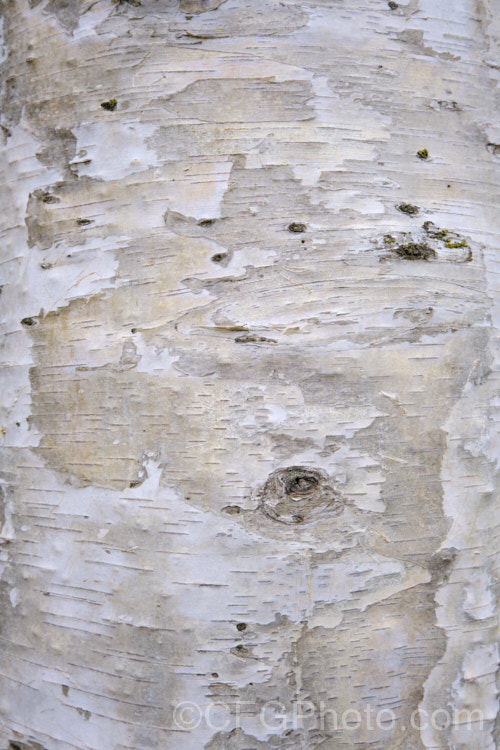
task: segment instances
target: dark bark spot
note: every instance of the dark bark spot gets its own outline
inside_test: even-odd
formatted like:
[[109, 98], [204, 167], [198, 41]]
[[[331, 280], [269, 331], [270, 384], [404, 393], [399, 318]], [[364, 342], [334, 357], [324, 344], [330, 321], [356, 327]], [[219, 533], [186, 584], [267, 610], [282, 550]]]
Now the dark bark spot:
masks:
[[448, 548], [438, 552], [431, 557], [428, 563], [428, 568], [431, 573], [433, 582], [437, 582], [442, 583], [447, 581], [452, 570], [453, 563], [457, 555], [457, 548]]
[[433, 100], [433, 102], [431, 105], [434, 109], [453, 111], [461, 111], [461, 107], [457, 103], [456, 101], [437, 100]]
[[425, 243], [411, 242], [400, 245], [396, 248], [394, 250], [400, 257], [411, 260], [427, 260], [432, 257], [436, 256], [435, 250]]
[[250, 654], [250, 650], [245, 646], [243, 644], [239, 644], [230, 650], [234, 653], [239, 656], [247, 656]]
[[77, 707], [77, 709], [76, 709], [81, 717], [86, 721], [88, 721], [92, 715], [90, 711]]
[[273, 343], [273, 344], [277, 343], [276, 340], [271, 339], [266, 337], [259, 336], [255, 334], [248, 334], [239, 336], [234, 339], [236, 343]]
[[179, 8], [181, 12], [187, 13], [186, 18], [192, 18], [192, 14], [197, 14], [209, 11], [215, 10], [226, 0], [180, 0]]
[[60, 202], [59, 198], [58, 198], [53, 195], [49, 193], [46, 193], [42, 195], [42, 201], [45, 203], [51, 204]]
[[114, 98], [112, 98], [107, 101], [101, 103], [100, 107], [107, 111], [112, 111], [116, 110], [117, 106], [117, 100]]
[[319, 480], [316, 474], [301, 468], [291, 468], [284, 473], [283, 480], [284, 487], [286, 494], [307, 494], [311, 492], [317, 487]]
[[397, 207], [401, 212], [411, 216], [416, 215], [419, 213], [419, 207], [415, 205], [407, 203], [402, 203], [397, 206]]
[[486, 146], [487, 150], [492, 154], [496, 156], [496, 155], [500, 155], [500, 144], [492, 143], [494, 142], [488, 142]]
[[306, 231], [306, 225], [302, 223], [298, 223], [292, 222], [288, 227], [288, 231], [289, 231], [293, 233], [302, 233]]
[[31, 327], [36, 325], [36, 320], [35, 320], [31, 317], [26, 317], [21, 320], [21, 324], [26, 327]]

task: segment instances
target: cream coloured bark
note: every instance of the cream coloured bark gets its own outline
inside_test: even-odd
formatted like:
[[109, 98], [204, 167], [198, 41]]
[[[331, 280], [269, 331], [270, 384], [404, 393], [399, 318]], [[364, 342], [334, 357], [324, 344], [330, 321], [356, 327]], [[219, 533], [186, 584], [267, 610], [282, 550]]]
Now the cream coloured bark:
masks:
[[2, 749], [90, 750], [320, 748], [495, 749], [498, 735], [498, 328], [498, 185], [500, 145], [497, 104], [499, 20], [494, 1], [384, 3], [380, 0], [255, 0], [3, 1], [2, 158], [3, 454], [1, 556], [2, 589], [0, 695]]

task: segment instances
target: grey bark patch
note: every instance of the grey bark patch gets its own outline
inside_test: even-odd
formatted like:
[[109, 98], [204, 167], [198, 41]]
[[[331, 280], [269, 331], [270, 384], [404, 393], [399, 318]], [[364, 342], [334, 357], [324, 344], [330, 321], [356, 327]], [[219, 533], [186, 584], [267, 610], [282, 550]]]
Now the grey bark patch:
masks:
[[242, 728], [236, 728], [228, 732], [217, 732], [214, 736], [205, 746], [205, 750], [244, 750], [268, 750], [271, 746], [268, 741], [260, 741], [255, 737], [246, 733]]
[[231, 132], [231, 141], [220, 134], [217, 124], [198, 122], [195, 127], [177, 123], [173, 121], [168, 125], [160, 125], [146, 141], [149, 147], [155, 150], [159, 158], [164, 159], [168, 154], [168, 159], [172, 160], [199, 156], [214, 155], [228, 156], [237, 153], [243, 153], [259, 148], [262, 141], [260, 131], [235, 129]]
[[[57, 241], [64, 236], [65, 244], [73, 245], [81, 242], [81, 238], [75, 230], [75, 224], [81, 220], [85, 223], [93, 221], [80, 215], [84, 210], [88, 211], [88, 206], [96, 199], [99, 185], [103, 186], [101, 181], [84, 176], [77, 179], [71, 174], [70, 179], [64, 180], [44, 189], [37, 189], [30, 193], [26, 208], [25, 222], [28, 233], [28, 243], [29, 247], [37, 246], [40, 250], [47, 250]], [[58, 204], [57, 212], [53, 209]]]
[[137, 353], [137, 349], [133, 341], [128, 341], [123, 344], [122, 352], [120, 357], [119, 364], [120, 369], [126, 369], [134, 367], [137, 365], [142, 356]]
[[74, 159], [76, 151], [76, 138], [70, 129], [66, 128], [47, 128], [43, 136], [45, 147], [35, 155], [44, 166], [59, 168], [65, 177], [74, 176], [70, 163]]
[[3, 526], [5, 521], [5, 492], [2, 486], [0, 486], [0, 530]]
[[458, 60], [461, 58], [448, 52], [439, 52], [435, 50], [430, 46], [425, 44], [424, 39], [424, 32], [420, 29], [405, 29], [405, 30], [397, 33], [396, 36], [404, 43], [412, 47], [414, 51], [419, 51], [427, 56], [433, 56], [445, 60]]
[[394, 318], [402, 317], [414, 324], [421, 324], [425, 323], [431, 319], [434, 313], [433, 307], [428, 307], [426, 308], [411, 308], [395, 310], [393, 314]]
[[455, 548], [447, 548], [435, 553], [430, 559], [427, 566], [431, 572], [433, 582], [440, 584], [447, 582], [453, 568], [453, 564], [459, 551]]
[[164, 219], [167, 229], [178, 235], [188, 237], [203, 237], [215, 241], [226, 252], [237, 258], [238, 250], [248, 244], [264, 243], [269, 253], [275, 253], [284, 258], [296, 252], [297, 244], [290, 235], [284, 248], [283, 237], [290, 218], [290, 206], [294, 206], [294, 211], [302, 218], [304, 224], [310, 221], [320, 221], [324, 210], [322, 206], [312, 205], [310, 192], [295, 178], [291, 168], [270, 166], [265, 168], [246, 169], [239, 157], [232, 157], [233, 164], [228, 187], [224, 195], [219, 218], [209, 226], [200, 226], [199, 222], [171, 209], [165, 212]]
[[48, 219], [49, 215], [45, 206], [56, 203], [56, 196], [50, 196], [42, 190], [35, 190], [28, 198], [25, 221], [28, 234], [28, 246], [32, 247], [36, 244], [42, 251], [50, 248], [53, 242], [53, 229], [52, 224]]
[[268, 36], [287, 34], [300, 28], [306, 24], [309, 15], [295, 4], [277, 3], [272, 0], [254, 0], [253, 4], [243, 5], [237, 0], [227, 0], [217, 8], [217, 12], [207, 14], [199, 13], [186, 23], [178, 24], [174, 28], [179, 33], [201, 39], [208, 38], [220, 38], [257, 35]]
[[221, 6], [226, 0], [180, 0], [179, 7], [180, 10], [185, 13], [200, 14], [209, 11], [215, 10]]
[[[368, 732], [365, 721], [349, 732], [350, 747], [392, 747], [421, 748], [420, 733], [410, 722], [410, 716], [418, 707], [423, 695], [422, 684], [446, 649], [446, 637], [436, 623], [434, 588], [428, 585], [420, 585], [400, 592], [361, 611], [349, 610], [349, 622], [336, 628], [305, 628], [295, 647], [296, 658], [301, 667], [301, 691], [317, 710], [310, 712], [305, 731], [312, 734], [319, 724], [331, 741], [338, 736], [335, 717], [341, 718], [343, 713], [354, 705], [363, 705], [363, 696], [371, 696], [370, 704], [374, 712], [386, 707], [393, 694], [387, 676], [387, 666], [376, 647], [369, 642], [373, 631], [378, 633], [378, 650], [382, 642], [390, 652], [392, 660], [391, 669], [399, 674], [398, 700], [391, 705], [397, 720], [391, 732], [379, 724]], [[411, 644], [421, 657], [417, 660], [403, 638], [407, 637], [411, 633]], [[349, 665], [349, 691], [345, 691], [345, 664]]]
[[200, 80], [191, 84], [185, 89], [162, 100], [168, 115], [177, 118], [199, 120], [205, 122], [229, 122], [233, 123], [258, 121], [262, 123], [267, 121], [292, 122], [307, 120], [315, 117], [315, 112], [308, 102], [313, 97], [309, 82], [300, 80], [276, 81], [269, 79], [234, 79], [214, 79]]
[[294, 437], [281, 433], [277, 434], [271, 434], [272, 446], [271, 448], [273, 455], [282, 460], [303, 452], [307, 450], [317, 448], [315, 441], [310, 438], [302, 438]]
[[78, 25], [80, 16], [92, 7], [93, 3], [92, 0], [87, 0], [87, 3], [80, 0], [50, 0], [45, 10], [55, 16], [62, 27], [71, 35]]
[[343, 508], [339, 495], [329, 484], [328, 476], [322, 471], [302, 466], [292, 466], [284, 469], [279, 469], [271, 474], [261, 490], [257, 493], [257, 497], [261, 511], [269, 518], [282, 524], [306, 524], [315, 521], [323, 514], [341, 513]]

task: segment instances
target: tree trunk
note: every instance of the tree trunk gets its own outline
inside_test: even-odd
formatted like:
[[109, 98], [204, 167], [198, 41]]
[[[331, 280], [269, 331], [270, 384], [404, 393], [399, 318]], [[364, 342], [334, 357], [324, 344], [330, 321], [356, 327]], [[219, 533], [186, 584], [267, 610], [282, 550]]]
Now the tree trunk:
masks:
[[1, 750], [220, 750], [307, 749], [494, 750], [499, 732], [497, 613], [500, 520], [497, 508], [499, 279], [497, 218], [500, 135], [498, 122], [499, 24], [493, 1], [296, 0], [3, 0], [3, 350], [3, 487], [1, 497]]

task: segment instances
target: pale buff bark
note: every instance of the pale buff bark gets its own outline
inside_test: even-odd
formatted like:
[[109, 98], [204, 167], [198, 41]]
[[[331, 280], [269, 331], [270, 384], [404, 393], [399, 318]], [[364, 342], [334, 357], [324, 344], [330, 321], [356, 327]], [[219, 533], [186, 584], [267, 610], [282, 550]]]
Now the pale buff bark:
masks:
[[[497, 104], [499, 3], [480, 0], [386, 2], [350, 0], [147, 0], [112, 3], [107, 0], [3, 0], [2, 210], [3, 403], [2, 432], [0, 737], [2, 750], [135, 750], [305, 748], [495, 749], [498, 735], [498, 353], [498, 184], [500, 145]], [[358, 729], [341, 727], [346, 710], [361, 712]], [[467, 726], [462, 709], [482, 711], [482, 720]], [[393, 727], [375, 721], [382, 708], [395, 714]], [[186, 700], [201, 708], [188, 716], [174, 710]], [[418, 709], [426, 725], [412, 727]]]

